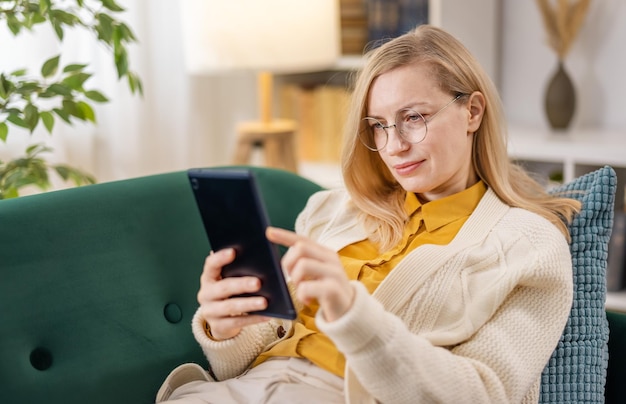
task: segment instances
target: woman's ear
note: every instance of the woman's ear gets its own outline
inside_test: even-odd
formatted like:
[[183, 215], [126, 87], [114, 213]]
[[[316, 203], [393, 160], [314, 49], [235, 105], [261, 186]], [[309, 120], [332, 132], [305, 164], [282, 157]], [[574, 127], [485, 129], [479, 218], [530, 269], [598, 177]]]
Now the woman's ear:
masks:
[[473, 133], [477, 131], [481, 124], [485, 108], [485, 98], [482, 93], [478, 91], [474, 91], [469, 97], [468, 104], [469, 115], [468, 126], [468, 132]]

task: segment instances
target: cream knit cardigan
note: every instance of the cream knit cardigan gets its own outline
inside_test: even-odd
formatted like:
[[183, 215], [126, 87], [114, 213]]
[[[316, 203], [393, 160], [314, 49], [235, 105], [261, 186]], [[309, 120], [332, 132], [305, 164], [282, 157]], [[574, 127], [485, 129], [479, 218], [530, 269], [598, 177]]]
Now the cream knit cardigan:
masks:
[[[353, 306], [343, 317], [329, 324], [319, 312], [316, 321], [318, 327], [331, 338], [347, 360], [345, 375], [346, 403], [506, 403], [537, 402], [540, 375], [557, 343], [569, 315], [573, 291], [570, 253], [567, 242], [555, 226], [533, 213], [504, 205], [489, 188], [481, 201], [453, 241], [447, 246], [424, 245], [409, 253], [370, 296], [359, 282], [352, 282], [357, 294]], [[296, 231], [336, 250], [366, 237], [346, 192], [340, 189], [315, 193], [297, 220]], [[245, 328], [237, 337], [224, 341], [214, 341], [206, 336], [200, 316], [198, 312], [191, 323], [193, 331], [219, 381], [236, 376], [245, 371], [258, 354], [278, 341], [276, 329], [281, 324], [290, 333], [291, 322], [277, 320]]]

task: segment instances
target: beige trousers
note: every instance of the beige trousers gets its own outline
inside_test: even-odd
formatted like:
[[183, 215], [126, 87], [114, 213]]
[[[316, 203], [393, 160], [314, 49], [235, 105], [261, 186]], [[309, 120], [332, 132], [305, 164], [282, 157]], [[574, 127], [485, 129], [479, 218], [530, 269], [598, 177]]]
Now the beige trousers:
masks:
[[280, 357], [270, 359], [235, 378], [214, 382], [199, 365], [193, 364], [182, 365], [171, 373], [157, 394], [156, 403], [185, 404], [205, 404], [216, 403], [225, 404], [256, 403], [260, 404], [285, 403], [344, 403], [343, 379], [317, 366], [305, 359]]

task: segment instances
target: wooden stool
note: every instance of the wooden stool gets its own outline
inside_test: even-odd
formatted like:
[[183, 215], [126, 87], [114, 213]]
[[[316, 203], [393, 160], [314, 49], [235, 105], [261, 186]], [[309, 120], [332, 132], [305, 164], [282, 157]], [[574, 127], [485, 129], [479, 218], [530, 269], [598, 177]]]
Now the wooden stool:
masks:
[[285, 120], [273, 120], [269, 123], [257, 122], [248, 122], [240, 124], [237, 128], [238, 134], [234, 157], [234, 164], [239, 165], [244, 165], [249, 164], [252, 156], [253, 147], [260, 147], [264, 149], [265, 165], [271, 167], [285, 169], [296, 173], [298, 169], [297, 162], [294, 139], [296, 130], [296, 125], [295, 121]]

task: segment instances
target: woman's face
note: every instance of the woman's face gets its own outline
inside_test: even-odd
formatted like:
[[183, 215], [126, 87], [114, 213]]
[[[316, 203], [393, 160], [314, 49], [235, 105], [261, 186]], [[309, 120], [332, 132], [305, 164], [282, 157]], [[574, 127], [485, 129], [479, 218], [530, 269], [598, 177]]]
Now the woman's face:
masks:
[[[461, 191], [472, 185], [478, 180], [471, 161], [473, 133], [478, 129], [484, 108], [484, 97], [477, 92], [459, 99], [446, 106], [455, 96], [440, 89], [426, 64], [411, 64], [394, 69], [379, 76], [373, 82], [368, 95], [368, 107], [367, 116], [375, 118], [386, 126], [395, 124], [396, 116], [399, 111], [409, 108], [422, 114], [427, 123], [427, 135], [421, 143], [412, 144], [400, 137], [395, 126], [387, 129], [388, 137], [386, 146], [378, 152], [383, 161], [399, 184], [407, 191], [416, 193], [426, 200], [435, 200]], [[431, 122], [429, 118], [440, 111]]]

